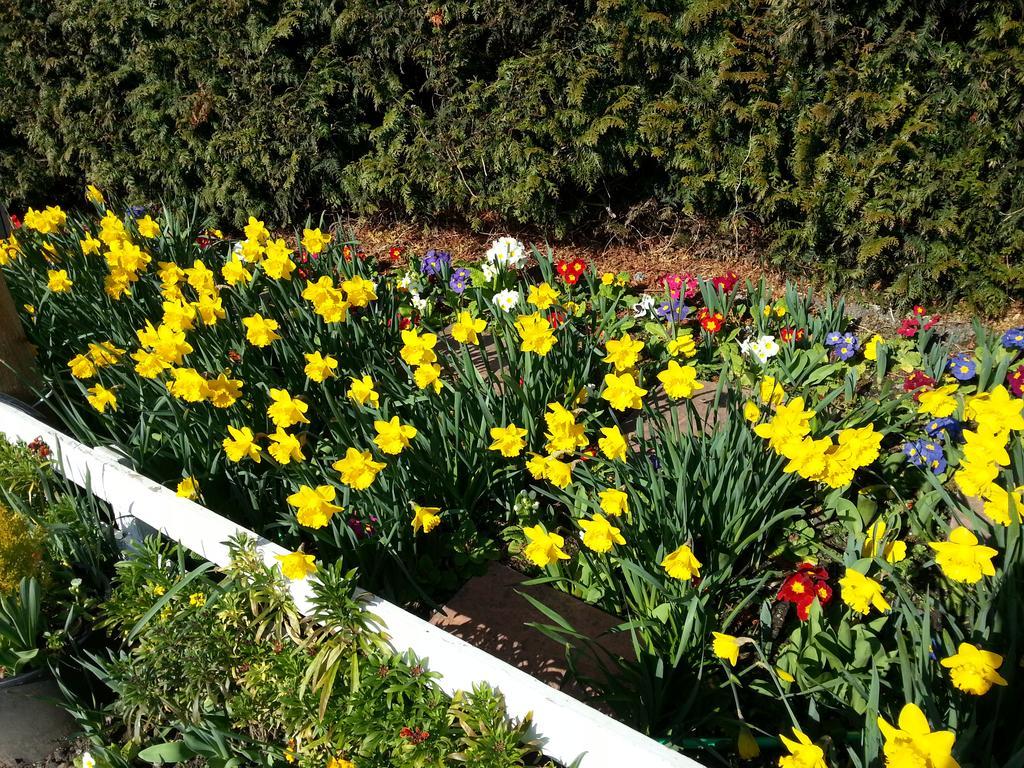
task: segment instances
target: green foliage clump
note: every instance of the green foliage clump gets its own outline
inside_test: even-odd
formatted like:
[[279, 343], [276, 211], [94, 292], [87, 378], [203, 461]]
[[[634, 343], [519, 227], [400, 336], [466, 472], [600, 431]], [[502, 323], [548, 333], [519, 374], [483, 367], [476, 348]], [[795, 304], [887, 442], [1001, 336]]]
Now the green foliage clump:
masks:
[[57, 0], [15, 5], [0, 23], [0, 47], [8, 53], [0, 81], [0, 174], [19, 203], [89, 181], [145, 200], [199, 193], [203, 204], [242, 222], [250, 212], [285, 219], [322, 206], [429, 216], [463, 216], [472, 223], [521, 222], [560, 232], [579, 226], [603, 226], [619, 234], [689, 214], [719, 216], [730, 233], [755, 224], [769, 236], [774, 262], [794, 271], [813, 269], [836, 283], [891, 284], [899, 295], [922, 301], [961, 296], [992, 312], [1024, 288], [1024, 131], [1020, 119], [1024, 89], [1024, 31], [1019, 4], [1008, 0], [810, 4], [800, 1], [583, 2], [463, 0], [434, 7], [402, 2], [276, 0], [255, 5], [229, 0], [135, 3], [118, 0]]
[[94, 736], [101, 765], [122, 765], [126, 756], [154, 762], [205, 758], [211, 764], [280, 765], [283, 760], [303, 768], [355, 764], [363, 768], [439, 768], [460, 760], [484, 768], [517, 768], [535, 750], [526, 738], [529, 721], [509, 722], [501, 695], [484, 686], [451, 699], [435, 684], [435, 676], [410, 655], [393, 655], [354, 589], [355, 571], [344, 571], [340, 563], [320, 569], [313, 584], [312, 610], [307, 617], [297, 612], [280, 572], [264, 564], [253, 540], [242, 538], [232, 541], [232, 561], [218, 578], [211, 578], [209, 563], [190, 570], [184, 552], [150, 538], [128, 559], [118, 563], [114, 590], [105, 608], [104, 624], [122, 647], [88, 665], [118, 696], [86, 728]]
[[23, 515], [10, 509], [6, 505], [0, 504], [0, 595], [13, 595], [18, 588], [22, 578], [35, 576], [40, 573], [43, 562], [43, 536], [41, 530], [35, 526]]

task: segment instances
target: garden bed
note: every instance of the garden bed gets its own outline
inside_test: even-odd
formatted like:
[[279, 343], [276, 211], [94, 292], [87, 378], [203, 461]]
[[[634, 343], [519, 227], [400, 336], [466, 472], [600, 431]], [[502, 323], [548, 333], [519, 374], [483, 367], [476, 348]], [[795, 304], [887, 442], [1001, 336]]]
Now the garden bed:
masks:
[[[69, 433], [86, 445], [110, 445], [148, 478], [161, 528], [182, 515], [207, 522], [179, 532], [182, 543], [218, 563], [237, 527], [289, 545], [291, 559], [357, 568], [361, 585], [387, 600], [385, 623], [421, 627], [405, 608], [424, 616], [499, 562], [530, 577], [522, 587], [552, 586], [614, 617], [611, 633], [628, 640], [629, 654], [593, 655], [604, 675], [574, 675], [621, 719], [679, 749], [715, 756], [789, 750], [795, 760], [873, 763], [908, 738], [889, 724], [934, 730], [946, 753], [1008, 759], [1023, 745], [996, 728], [1015, 692], [1022, 612], [1020, 502], [1024, 479], [1024, 328], [999, 334], [975, 323], [972, 340], [939, 334], [938, 317], [918, 306], [886, 337], [860, 329], [841, 299], [719, 275], [665, 274], [658, 292], [640, 290], [629, 274], [597, 274], [590, 265], [500, 238], [479, 261], [461, 265], [434, 248], [404, 271], [389, 259], [361, 259], [358, 244], [321, 222], [306, 221], [293, 238], [278, 237], [256, 218], [235, 236], [194, 215], [131, 209], [121, 215], [90, 187], [94, 216], [33, 210], [4, 250], [4, 273], [39, 355], [39, 398]], [[593, 640], [561, 611], [534, 598], [539, 630], [560, 646], [590, 651]], [[466, 672], [469, 651], [432, 627], [443, 647], [430, 660]], [[113, 488], [124, 471], [107, 462]], [[535, 704], [512, 696], [515, 712]]]
[[[578, 768], [621, 765], [627, 759], [642, 759], [645, 766], [693, 766], [698, 764], [648, 738], [384, 600], [367, 595], [366, 608], [382, 620], [382, 627], [396, 653], [411, 649], [439, 675], [438, 684], [449, 694], [471, 689], [475, 683], [486, 682], [500, 690], [507, 703], [510, 717], [532, 717], [531, 738], [537, 738], [545, 755]], [[241, 535], [256, 538], [263, 561], [276, 566], [276, 557], [289, 551], [174, 493], [117, 462], [107, 451], [91, 449], [10, 405], [0, 402], [0, 432], [9, 439], [27, 442], [40, 438], [54, 450], [57, 466], [67, 478], [89, 489], [115, 510], [119, 527], [136, 539], [150, 529], [186, 547], [204, 559], [221, 566], [230, 563], [229, 540]], [[310, 612], [310, 584], [295, 580], [288, 585], [299, 611]]]

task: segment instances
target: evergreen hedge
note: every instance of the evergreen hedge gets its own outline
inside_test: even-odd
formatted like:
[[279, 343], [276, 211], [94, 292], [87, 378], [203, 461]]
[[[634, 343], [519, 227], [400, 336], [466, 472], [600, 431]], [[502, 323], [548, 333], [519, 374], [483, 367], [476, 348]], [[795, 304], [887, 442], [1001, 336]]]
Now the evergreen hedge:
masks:
[[555, 233], [579, 226], [617, 226], [642, 213], [648, 222], [687, 213], [724, 217], [728, 226], [758, 223], [771, 238], [773, 259], [792, 270], [814, 269], [833, 281], [889, 284], [903, 297], [932, 300], [961, 296], [992, 312], [1024, 294], [1024, 52], [1021, 1], [880, 0], [708, 0], [640, 3], [629, 0], [456, 0], [436, 3], [387, 0], [25, 0], [8, 4], [0, 23], [0, 185], [17, 206], [81, 185], [84, 179], [149, 200], [194, 194], [236, 221], [257, 210], [279, 221], [325, 207], [532, 224]]

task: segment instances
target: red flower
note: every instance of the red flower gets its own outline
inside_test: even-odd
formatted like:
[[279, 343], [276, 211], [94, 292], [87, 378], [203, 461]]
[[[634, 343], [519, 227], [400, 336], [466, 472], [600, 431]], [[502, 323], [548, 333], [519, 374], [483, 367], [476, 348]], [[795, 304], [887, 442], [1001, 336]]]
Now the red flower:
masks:
[[567, 261], [559, 261], [555, 263], [556, 270], [558, 274], [565, 283], [569, 285], [574, 285], [578, 282], [586, 267], [586, 263], [581, 258], [577, 258]]
[[913, 313], [918, 316], [923, 316], [926, 312], [925, 308], [920, 305], [913, 305]]
[[405, 316], [401, 316], [399, 320], [399, 330], [406, 330], [412, 327], [413, 323], [411, 318]]
[[10, 217], [11, 224], [14, 229], [20, 229], [22, 225], [21, 219], [15, 214], [11, 214]]
[[346, 262], [350, 262], [352, 258], [353, 251], [351, 245], [347, 244], [343, 246], [342, 254], [343, 252], [343, 257]]
[[799, 563], [797, 571], [787, 576], [780, 588], [776, 600], [793, 603], [796, 607], [798, 618], [802, 621], [806, 621], [809, 617], [809, 608], [816, 598], [823, 607], [831, 601], [833, 594], [831, 587], [827, 584], [828, 574], [826, 569], [807, 562]]
[[785, 342], [792, 342], [802, 340], [806, 335], [805, 329], [784, 328], [780, 328], [780, 338]]
[[923, 327], [923, 331], [928, 331], [932, 329], [939, 321], [941, 319], [941, 315], [936, 314], [931, 316], [927, 322]]
[[698, 322], [704, 330], [710, 333], [716, 333], [720, 331], [724, 324], [724, 315], [720, 312], [716, 312], [712, 313], [707, 307], [703, 307], [699, 311], [697, 315]]
[[559, 311], [551, 311], [547, 317], [552, 329], [556, 329], [566, 321], [566, 313]]
[[922, 370], [915, 370], [906, 377], [903, 388], [905, 392], [911, 392], [923, 388], [935, 385], [935, 380], [927, 375]]
[[1024, 395], [1024, 365], [1020, 365], [1008, 374], [1007, 379], [1008, 386], [1012, 393], [1017, 397]]
[[730, 270], [725, 275], [714, 277], [711, 281], [714, 287], [721, 290], [726, 293], [731, 292], [737, 283], [739, 279], [735, 272]]
[[905, 318], [902, 322], [901, 326], [896, 330], [898, 334], [906, 338], [913, 338], [917, 333], [920, 327], [920, 321], [915, 318]]
[[402, 254], [402, 248], [398, 246], [392, 246], [388, 252], [388, 258], [393, 264], [398, 262]]
[[400, 736], [413, 744], [419, 744], [428, 739], [430, 734], [426, 731], [422, 731], [418, 727], [414, 728], [410, 728], [406, 726], [401, 729]]

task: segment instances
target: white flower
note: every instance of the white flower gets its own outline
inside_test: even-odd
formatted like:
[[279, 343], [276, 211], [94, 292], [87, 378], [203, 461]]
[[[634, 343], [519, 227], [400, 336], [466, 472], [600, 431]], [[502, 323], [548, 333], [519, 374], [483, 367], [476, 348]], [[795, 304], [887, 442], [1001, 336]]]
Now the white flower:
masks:
[[96, 768], [96, 761], [92, 756], [90, 752], [86, 751], [81, 754], [81, 764], [82, 768]]
[[415, 309], [423, 313], [427, 306], [427, 300], [423, 298], [418, 292], [412, 291], [411, 294], [411, 302]]
[[749, 355], [763, 365], [771, 358], [779, 354], [780, 349], [778, 344], [775, 340], [774, 336], [762, 335], [754, 341], [746, 340], [740, 344], [741, 353]]
[[654, 297], [648, 294], [643, 294], [639, 300], [634, 304], [632, 308], [635, 317], [639, 318], [648, 316], [651, 312], [655, 304]]
[[779, 354], [780, 348], [778, 344], [775, 340], [774, 336], [763, 336], [758, 339], [758, 341], [762, 349], [769, 358], [773, 357]]
[[519, 291], [508, 289], [495, 294], [493, 298], [494, 304], [505, 312], [511, 311], [520, 302], [520, 296]]
[[526, 252], [522, 243], [515, 238], [503, 237], [494, 241], [485, 255], [486, 263], [510, 269], [518, 269], [524, 266], [526, 261]]
[[486, 281], [492, 283], [497, 276], [498, 272], [498, 268], [489, 262], [484, 262], [482, 265], [481, 270]]
[[397, 281], [396, 285], [399, 290], [404, 290], [412, 292], [418, 292], [421, 287], [418, 274], [412, 271], [408, 271]]

